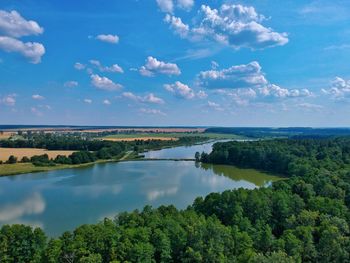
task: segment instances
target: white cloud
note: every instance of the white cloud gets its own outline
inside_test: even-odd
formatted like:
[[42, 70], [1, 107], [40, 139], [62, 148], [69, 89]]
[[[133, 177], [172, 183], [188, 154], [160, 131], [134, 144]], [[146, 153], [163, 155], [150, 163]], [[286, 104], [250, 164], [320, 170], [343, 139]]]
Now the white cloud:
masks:
[[156, 0], [157, 3], [162, 12], [168, 12], [172, 13], [174, 8], [174, 5], [173, 0]]
[[199, 99], [204, 99], [208, 97], [208, 94], [204, 91], [201, 90], [196, 93], [198, 94], [196, 94]]
[[106, 105], [111, 105], [111, 103], [108, 99], [104, 99], [106, 100], [103, 100], [103, 104]]
[[0, 10], [0, 33], [11, 37], [17, 38], [25, 36], [36, 35], [42, 34], [44, 30], [37, 22], [30, 20], [26, 20], [16, 11], [7, 12], [3, 10]]
[[84, 99], [84, 103], [91, 104], [92, 102], [92, 100], [90, 99]]
[[148, 95], [144, 96], [145, 97], [138, 96], [130, 92], [125, 92], [121, 95], [123, 95], [123, 97], [130, 99], [137, 102], [146, 103], [160, 104], [164, 104], [165, 103], [163, 99], [160, 98], [155, 96], [153, 93], [149, 93]]
[[266, 97], [284, 98], [307, 97], [313, 96], [312, 92], [307, 89], [292, 89], [290, 90], [271, 83], [267, 80], [259, 63], [255, 61], [245, 64], [232, 66], [226, 69], [220, 70], [216, 69], [200, 72], [197, 78], [197, 85], [208, 89], [221, 90], [221, 92], [232, 97], [237, 104], [244, 105], [248, 104], [249, 100], [259, 95]]
[[64, 83], [64, 87], [73, 88], [78, 86], [80, 84], [76, 81], [68, 81]]
[[85, 65], [81, 63], [77, 62], [74, 64], [74, 68], [78, 70], [82, 70], [85, 69], [86, 65]]
[[41, 62], [41, 58], [45, 53], [45, 49], [43, 45], [39, 43], [33, 42], [27, 42], [25, 43], [17, 39], [10, 37], [4, 36], [0, 36], [0, 49], [4, 50], [6, 52], [11, 53], [13, 52], [18, 53], [27, 58], [31, 63], [36, 64], [40, 63]]
[[164, 87], [165, 89], [173, 94], [177, 97], [187, 99], [193, 99], [195, 96], [195, 94], [193, 90], [187, 85], [180, 82], [181, 81], [177, 81], [173, 84], [165, 84]]
[[33, 96], [32, 94], [32, 99], [37, 100], [42, 100], [46, 99], [42, 96], [38, 94], [34, 94]]
[[259, 89], [261, 95], [262, 94], [264, 96], [270, 96], [278, 98], [282, 98], [291, 97], [291, 98], [296, 97], [308, 97], [313, 96], [313, 93], [307, 89], [300, 89], [302, 90], [296, 89], [291, 89], [291, 90], [284, 88], [279, 87], [278, 85], [273, 84], [269, 84], [264, 87]]
[[94, 74], [90, 76], [91, 78], [91, 84], [95, 87], [99, 89], [110, 91], [114, 91], [119, 90], [122, 88], [122, 85], [117, 83], [114, 83], [113, 81], [106, 77], [102, 77], [96, 74]]
[[117, 64], [113, 64], [113, 65], [109, 67], [107, 66], [103, 66], [100, 61], [96, 60], [90, 60], [89, 63], [95, 66], [102, 72], [119, 73], [124, 73], [123, 69]]
[[309, 110], [320, 110], [324, 108], [322, 105], [307, 103], [301, 103], [297, 105], [298, 107]]
[[19, 13], [15, 11], [7, 12], [3, 10], [0, 10], [0, 49], [6, 52], [11, 53], [18, 53], [28, 59], [30, 63], [36, 64], [41, 62], [41, 57], [45, 54], [45, 50], [44, 46], [40, 43], [32, 42], [23, 42], [17, 38], [24, 37], [22, 36], [38, 35], [43, 33], [43, 28], [39, 26], [37, 22], [29, 20], [25, 20]]
[[252, 63], [233, 66], [229, 68], [221, 70], [215, 70], [203, 71], [199, 73], [198, 77], [199, 85], [206, 88], [213, 89], [232, 89], [252, 87], [262, 87], [268, 83], [264, 75], [258, 62], [254, 61]]
[[175, 6], [181, 9], [188, 11], [192, 8], [194, 4], [194, 0], [156, 0], [157, 3], [159, 7], [162, 12], [173, 13]]
[[167, 63], [156, 59], [151, 56], [149, 56], [146, 61], [146, 64], [139, 69], [139, 71], [141, 75], [150, 77], [155, 75], [156, 74], [176, 75], [180, 75], [182, 73], [181, 72], [177, 65], [172, 63]]
[[100, 41], [113, 44], [117, 44], [119, 41], [119, 37], [117, 35], [107, 34], [101, 34], [97, 36], [96, 35], [96, 39], [100, 40]]
[[8, 95], [4, 97], [0, 100], [1, 103], [7, 106], [15, 106], [16, 102], [16, 98], [15, 100], [16, 95], [15, 94], [12, 94]]
[[193, 6], [194, 4], [194, 0], [177, 0], [177, 5], [178, 7], [186, 10], [190, 10]]
[[346, 80], [342, 78], [338, 77], [337, 77], [332, 81], [331, 86], [329, 89], [322, 89], [322, 92], [327, 95], [329, 95], [334, 99], [342, 99], [349, 96], [350, 94], [350, 80]]
[[165, 22], [169, 23], [171, 29], [173, 29], [175, 33], [179, 35], [180, 37], [185, 38], [189, 35], [190, 30], [188, 25], [184, 24], [181, 19], [181, 18], [169, 15], [170, 14], [167, 14], [164, 19]]
[[241, 48], [260, 49], [277, 46], [285, 45], [288, 41], [288, 37], [286, 33], [281, 33], [275, 32], [270, 28], [263, 26], [261, 23], [265, 20], [264, 16], [258, 14], [254, 8], [240, 5], [228, 4], [224, 4], [218, 9], [213, 9], [206, 5], [202, 5], [199, 13], [199, 17], [192, 19], [194, 21], [192, 27], [182, 21], [181, 18], [169, 15], [166, 14], [165, 21], [170, 24], [170, 28], [177, 34], [192, 41], [196, 41], [211, 40], [231, 47], [237, 49]]
[[150, 114], [157, 115], [161, 115], [165, 116], [167, 115], [163, 112], [157, 109], [151, 109], [141, 108], [140, 111], [141, 113]]
[[31, 112], [35, 115], [39, 117], [43, 116], [43, 114], [39, 109], [35, 107], [31, 107]]
[[208, 101], [208, 107], [213, 109], [217, 111], [224, 111], [224, 109], [217, 103], [210, 101]]

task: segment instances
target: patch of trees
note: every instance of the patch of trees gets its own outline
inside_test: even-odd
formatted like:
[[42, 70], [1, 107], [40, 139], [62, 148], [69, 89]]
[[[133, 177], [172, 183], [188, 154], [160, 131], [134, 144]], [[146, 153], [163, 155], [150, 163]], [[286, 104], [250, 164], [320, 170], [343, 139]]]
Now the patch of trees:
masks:
[[240, 189], [210, 194], [204, 198], [199, 197], [186, 210], [179, 210], [172, 206], [162, 206], [156, 209], [146, 206], [141, 212], [121, 213], [112, 220], [107, 219], [95, 225], [83, 225], [71, 232], [67, 232], [56, 238], [48, 239], [40, 229], [33, 229], [23, 225], [3, 226], [0, 231], [0, 262], [155, 262], [250, 262], [254, 263], [275, 262], [349, 262], [350, 254], [350, 232], [349, 228], [350, 216], [350, 172], [349, 168], [350, 138], [315, 140], [276, 140], [249, 142], [228, 142], [215, 144], [212, 153], [199, 156], [210, 162], [231, 164], [262, 169], [285, 174], [288, 178], [274, 183], [271, 187], [250, 190]]

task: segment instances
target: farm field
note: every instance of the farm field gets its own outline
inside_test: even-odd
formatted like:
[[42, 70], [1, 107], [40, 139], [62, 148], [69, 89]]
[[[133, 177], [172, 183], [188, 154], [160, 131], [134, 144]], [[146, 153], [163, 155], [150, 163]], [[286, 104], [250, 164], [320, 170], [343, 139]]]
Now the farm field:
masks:
[[175, 140], [181, 137], [206, 137], [210, 139], [244, 139], [244, 137], [233, 134], [229, 134], [209, 133], [190, 133], [181, 132], [177, 133], [141, 133], [125, 134], [121, 134], [109, 135], [101, 138], [104, 140], [122, 141], [141, 140], [155, 139], [162, 140]]
[[44, 149], [26, 148], [0, 148], [0, 161], [6, 161], [12, 155], [18, 158], [18, 160], [22, 159], [25, 156], [29, 158], [35, 155], [39, 155], [48, 154], [49, 158], [55, 158], [59, 155], [63, 155], [67, 156], [72, 154], [75, 151], [64, 151], [60, 150], [56, 151], [52, 151]]
[[15, 132], [4, 132], [0, 133], [0, 140], [5, 139], [7, 139], [11, 137], [14, 133]]

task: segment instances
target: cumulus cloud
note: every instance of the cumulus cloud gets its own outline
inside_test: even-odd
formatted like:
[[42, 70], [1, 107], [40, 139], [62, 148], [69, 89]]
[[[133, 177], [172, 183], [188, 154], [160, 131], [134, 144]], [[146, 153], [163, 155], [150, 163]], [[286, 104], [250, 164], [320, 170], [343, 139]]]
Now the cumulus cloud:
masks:
[[223, 107], [221, 107], [221, 105], [217, 103], [210, 101], [208, 101], [208, 107], [217, 111], [224, 111]]
[[33, 42], [27, 42], [25, 43], [17, 39], [10, 37], [4, 36], [0, 36], [0, 49], [1, 49], [6, 52], [10, 53], [14, 52], [20, 54], [29, 60], [29, 62], [34, 63], [32, 64], [37, 64], [41, 62], [41, 58], [45, 53], [45, 49], [43, 45], [39, 43]]
[[111, 105], [111, 102], [107, 99], [105, 99], [105, 101], [104, 99], [102, 103], [105, 105]]
[[44, 30], [37, 22], [30, 20], [25, 19], [16, 11], [7, 12], [3, 10], [0, 10], [0, 49], [6, 52], [11, 53], [18, 53], [28, 59], [30, 63], [36, 64], [41, 62], [41, 57], [45, 54], [45, 50], [44, 46], [40, 43], [32, 42], [23, 42], [17, 38], [26, 36], [37, 35], [42, 34]]
[[84, 99], [84, 101], [83, 99], [84, 103], [91, 104], [92, 102], [92, 100], [90, 99]]
[[42, 96], [38, 94], [34, 94], [33, 96], [32, 94], [32, 99], [37, 100], [42, 100], [46, 99]]
[[41, 111], [36, 107], [31, 107], [30, 109], [33, 114], [39, 117], [43, 116], [43, 112]]
[[97, 36], [96, 35], [96, 39], [100, 40], [100, 41], [113, 44], [117, 44], [119, 41], [119, 37], [117, 35], [107, 34], [101, 34]]
[[208, 97], [208, 95], [205, 91], [201, 90], [200, 90], [197, 92], [196, 92], [191, 88], [187, 85], [178, 81], [174, 82], [176, 83], [170, 84], [165, 84], [164, 86], [165, 90], [166, 90], [174, 95], [175, 97], [183, 99], [192, 99], [196, 98], [200, 99], [204, 99]]
[[258, 62], [254, 61], [248, 64], [232, 66], [229, 68], [221, 70], [214, 70], [203, 71], [199, 73], [198, 77], [199, 85], [206, 88], [213, 89], [232, 89], [252, 87], [261, 87], [267, 84], [267, 81]]
[[141, 97], [143, 96], [138, 96], [134, 94], [131, 92], [125, 92], [121, 95], [124, 97], [137, 102], [144, 103], [162, 104], [164, 104], [165, 103], [163, 99], [160, 98], [155, 96], [153, 93], [149, 93], [148, 95]]
[[165, 84], [164, 87], [165, 89], [173, 94], [177, 97], [185, 99], [191, 99], [195, 97], [195, 94], [193, 90], [187, 85], [180, 82], [181, 81], [177, 81], [173, 84]]
[[114, 91], [119, 90], [122, 88], [122, 85], [117, 83], [114, 83], [113, 81], [106, 77], [102, 77], [96, 74], [94, 74], [90, 76], [91, 78], [91, 84], [95, 87], [99, 89], [110, 91]]
[[328, 89], [322, 89], [322, 91], [324, 94], [329, 95], [334, 99], [344, 99], [344, 98], [349, 96], [350, 94], [350, 80], [346, 80], [342, 78], [338, 77], [336, 77], [331, 83], [331, 87]]
[[278, 85], [273, 84], [269, 84], [264, 87], [260, 89], [259, 88], [260, 94], [262, 94], [264, 96], [271, 96], [279, 98], [294, 97], [309, 97], [313, 95], [312, 92], [307, 89], [300, 89], [302, 90], [296, 89], [291, 89], [291, 90], [284, 88], [279, 87]]
[[297, 104], [297, 106], [303, 109], [311, 110], [315, 110], [318, 111], [323, 109], [324, 107], [321, 105], [309, 103], [299, 103], [301, 104]]
[[45, 30], [41, 27], [40, 27], [38, 23], [34, 21], [25, 19], [16, 11], [7, 12], [3, 10], [0, 10], [0, 33], [11, 37], [17, 38], [25, 36], [36, 35], [42, 34]]
[[73, 88], [78, 86], [80, 84], [76, 81], [68, 81], [64, 83], [64, 87]]
[[157, 3], [159, 7], [162, 12], [173, 13], [175, 7], [189, 11], [193, 6], [194, 4], [194, 0], [156, 0]]
[[15, 94], [12, 94], [8, 95], [4, 97], [0, 100], [1, 103], [7, 106], [15, 106], [16, 102], [16, 97], [15, 99], [16, 95]]
[[117, 64], [113, 64], [113, 65], [109, 67], [107, 66], [103, 66], [100, 61], [96, 60], [92, 60], [88, 61], [93, 65], [99, 69], [99, 71], [103, 72], [118, 73], [124, 73], [123, 69]]
[[74, 68], [77, 70], [84, 70], [86, 67], [87, 66], [79, 62], [77, 62], [74, 64]]
[[250, 7], [241, 5], [229, 4], [224, 4], [218, 9], [213, 9], [207, 5], [202, 5], [199, 11], [199, 15], [195, 18], [192, 27], [182, 21], [181, 18], [167, 14], [165, 20], [173, 31], [181, 37], [194, 41], [199, 41], [208, 40], [217, 42], [231, 47], [237, 49], [241, 48], [260, 49], [277, 46], [285, 45], [288, 41], [288, 37], [286, 33], [279, 33], [268, 27], [263, 26], [262, 23], [265, 19], [265, 17], [257, 13], [254, 7]]
[[145, 108], [141, 108], [140, 111], [142, 113], [156, 115], [161, 115], [165, 116], [166, 114], [163, 112], [157, 109], [151, 109]]
[[278, 99], [295, 98], [310, 97], [315, 95], [310, 90], [306, 89], [291, 89], [283, 88], [275, 84], [269, 82], [266, 78], [261, 66], [258, 62], [254, 61], [253, 62], [246, 64], [232, 66], [226, 69], [214, 69], [200, 72], [197, 77], [197, 85], [201, 87], [213, 90], [218, 94], [225, 95], [225, 97], [230, 98], [235, 104], [243, 106], [248, 105], [250, 101], [254, 99], [273, 98]]
[[160, 61], [155, 58], [151, 56], [149, 56], [146, 60], [146, 64], [139, 69], [139, 73], [144, 76], [150, 77], [155, 75], [158, 74], [175, 75], [179, 75], [182, 73], [181, 72], [177, 65], [173, 63], [168, 63], [161, 61]]

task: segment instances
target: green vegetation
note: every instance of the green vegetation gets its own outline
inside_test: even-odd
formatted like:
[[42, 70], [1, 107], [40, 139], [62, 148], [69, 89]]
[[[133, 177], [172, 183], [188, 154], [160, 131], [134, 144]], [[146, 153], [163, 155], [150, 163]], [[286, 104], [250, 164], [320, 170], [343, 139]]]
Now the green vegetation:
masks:
[[97, 225], [84, 225], [71, 232], [66, 232], [62, 236], [48, 240], [40, 229], [34, 229], [22, 225], [4, 226], [0, 231], [0, 262], [255, 262], [349, 262], [350, 242], [349, 238], [350, 206], [350, 138], [334, 138], [336, 139], [278, 140], [247, 142], [228, 142], [215, 144], [213, 153], [200, 155], [201, 161], [228, 164], [261, 169], [285, 175], [288, 179], [276, 182], [270, 187], [251, 190], [240, 189], [211, 194], [204, 198], [197, 198], [191, 207], [180, 211], [172, 206], [155, 208], [145, 207], [142, 212], [121, 213], [113, 220], [106, 219]]
[[[58, 169], [80, 167], [81, 164], [90, 164], [99, 161], [126, 159], [135, 159], [139, 153], [148, 150], [160, 149], [166, 147], [170, 147], [184, 145], [190, 145], [199, 142], [207, 141], [209, 137], [200, 137], [196, 136], [186, 137], [181, 137], [175, 141], [147, 140], [128, 141], [128, 142], [123, 141], [117, 142], [97, 140], [92, 138], [87, 138], [75, 135], [57, 134], [23, 134], [23, 139], [10, 139], [0, 141], [0, 147], [15, 148], [42, 148], [50, 150], [74, 150], [75, 152], [68, 156], [60, 155], [53, 159], [46, 154], [32, 156], [31, 158], [23, 157], [20, 161], [22, 165], [15, 165], [18, 161], [16, 157], [10, 156], [5, 166], [0, 163], [0, 176], [17, 174], [21, 173], [53, 170]], [[125, 157], [126, 153], [129, 155]], [[27, 165], [24, 164], [31, 163]]]
[[306, 127], [286, 128], [280, 128], [248, 127], [233, 128], [229, 127], [215, 127], [206, 129], [206, 133], [232, 134], [239, 136], [243, 136], [253, 138], [297, 138], [319, 138], [339, 136], [350, 136], [350, 128], [310, 128]]

